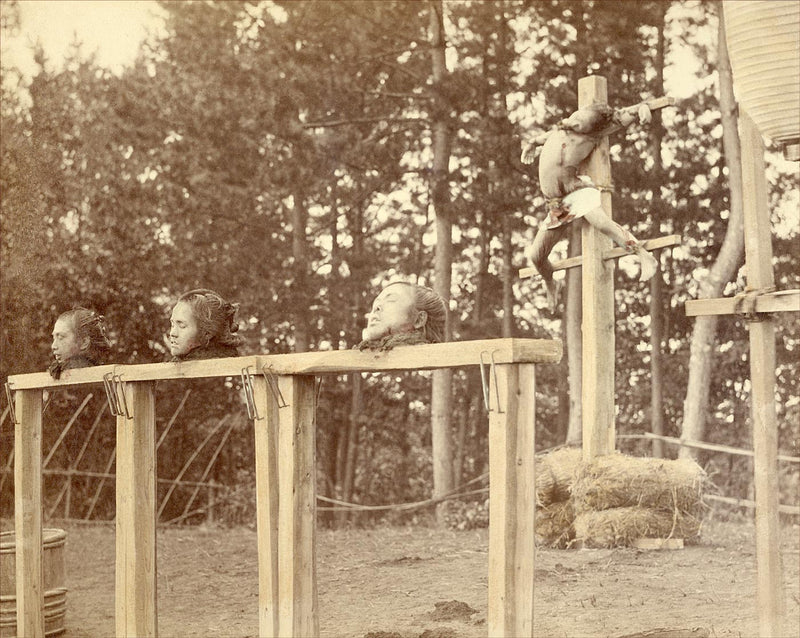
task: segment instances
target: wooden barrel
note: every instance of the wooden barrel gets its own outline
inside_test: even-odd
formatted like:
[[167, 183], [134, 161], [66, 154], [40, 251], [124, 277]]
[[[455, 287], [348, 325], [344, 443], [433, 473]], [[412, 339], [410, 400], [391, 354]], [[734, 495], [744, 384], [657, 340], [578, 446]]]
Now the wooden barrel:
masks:
[[[65, 571], [65, 556], [64, 552], [66, 536], [65, 531], [60, 529], [43, 529], [43, 572], [45, 636], [54, 636], [63, 633], [65, 629], [66, 602]], [[15, 532], [0, 532], [0, 638], [12, 638], [16, 636], [16, 587]]]
[[723, 5], [727, 44], [733, 75], [735, 93], [744, 110], [748, 113], [762, 134], [785, 147], [788, 159], [795, 159], [800, 138], [800, 3], [795, 0], [754, 1], [750, 0], [726, 0]]

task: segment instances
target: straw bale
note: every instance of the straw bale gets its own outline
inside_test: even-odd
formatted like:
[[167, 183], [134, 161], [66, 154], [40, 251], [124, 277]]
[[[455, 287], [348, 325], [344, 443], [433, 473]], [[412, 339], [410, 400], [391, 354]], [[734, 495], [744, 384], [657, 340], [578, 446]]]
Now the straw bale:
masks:
[[634, 457], [618, 454], [613, 454], [596, 458], [581, 465], [572, 488], [572, 494], [576, 513], [624, 507], [643, 507], [668, 511], [675, 510], [695, 516], [701, 515], [705, 508], [701, 498], [708, 481], [705, 471], [691, 459], [672, 460]]
[[537, 457], [535, 466], [536, 478], [536, 496], [538, 504], [544, 506], [554, 503], [563, 502], [569, 500], [572, 486], [581, 461], [582, 453], [580, 449], [565, 447]]
[[571, 501], [567, 500], [545, 506], [537, 507], [535, 517], [535, 528], [536, 544], [545, 547], [565, 549], [570, 546], [574, 538], [574, 530], [573, 526], [574, 512]]
[[577, 514], [574, 521], [575, 538], [589, 548], [605, 548], [629, 546], [636, 538], [680, 538], [691, 542], [699, 537], [701, 521], [693, 516], [676, 512], [668, 512], [640, 507], [623, 507], [596, 511], [588, 511]]

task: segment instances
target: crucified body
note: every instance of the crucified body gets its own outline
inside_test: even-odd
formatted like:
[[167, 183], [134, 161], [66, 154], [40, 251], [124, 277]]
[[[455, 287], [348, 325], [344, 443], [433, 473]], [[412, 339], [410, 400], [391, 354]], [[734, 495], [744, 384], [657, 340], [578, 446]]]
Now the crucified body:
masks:
[[534, 242], [526, 253], [545, 282], [551, 309], [556, 307], [561, 283], [554, 280], [549, 255], [556, 243], [564, 238], [567, 224], [576, 218], [583, 218], [618, 245], [637, 255], [641, 265], [640, 281], [649, 280], [657, 270], [657, 261], [630, 232], [612, 220], [602, 208], [600, 191], [587, 176], [578, 175], [579, 165], [586, 160], [603, 137], [613, 132], [626, 127], [638, 118], [643, 124], [652, 120], [648, 103], [644, 103], [617, 111], [605, 105], [595, 105], [581, 109], [559, 123], [558, 127], [535, 138], [522, 153], [522, 162], [530, 165], [539, 154], [539, 185], [547, 201], [548, 215], [539, 226]]

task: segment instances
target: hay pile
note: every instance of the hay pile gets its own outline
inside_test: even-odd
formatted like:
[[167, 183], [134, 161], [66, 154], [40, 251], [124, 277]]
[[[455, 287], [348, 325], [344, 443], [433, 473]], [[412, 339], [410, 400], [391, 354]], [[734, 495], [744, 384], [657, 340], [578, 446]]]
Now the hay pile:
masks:
[[574, 529], [576, 539], [586, 547], [613, 547], [626, 546], [637, 538], [681, 538], [689, 542], [698, 539], [704, 508], [702, 496], [708, 480], [704, 471], [694, 461], [683, 459], [671, 460], [631, 457], [620, 454], [611, 454], [581, 464], [572, 487], [572, 501], [575, 512]]
[[537, 457], [535, 469], [536, 473], [536, 494], [537, 508], [535, 522], [536, 543], [541, 546], [564, 549], [571, 545], [575, 538], [573, 523], [575, 515], [571, 497], [571, 490], [579, 469], [582, 453], [580, 449], [570, 448], [562, 448], [548, 454]]
[[671, 512], [641, 507], [622, 507], [605, 510], [583, 512], [576, 516], [573, 524], [576, 539], [582, 542], [585, 548], [605, 548], [630, 546], [637, 538], [678, 538], [687, 541], [696, 540], [700, 531], [701, 519], [675, 511]]
[[596, 458], [587, 463], [583, 462], [581, 449], [564, 448], [538, 457], [536, 461], [536, 514], [535, 525], [536, 545], [564, 549], [578, 542], [584, 547], [601, 548], [628, 546], [638, 538], [679, 538], [689, 542], [698, 539], [705, 506], [701, 498], [708, 484], [706, 474], [694, 461], [642, 458], [616, 454]]

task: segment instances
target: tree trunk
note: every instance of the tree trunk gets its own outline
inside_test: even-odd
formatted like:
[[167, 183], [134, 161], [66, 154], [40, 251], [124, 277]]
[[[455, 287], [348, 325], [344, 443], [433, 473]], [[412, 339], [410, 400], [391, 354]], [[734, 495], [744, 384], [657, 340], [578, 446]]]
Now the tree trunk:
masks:
[[[733, 95], [731, 69], [728, 57], [724, 27], [724, 21], [719, 19], [719, 59], [718, 72], [720, 80], [720, 106], [723, 128], [723, 146], [729, 174], [730, 194], [730, 213], [726, 234], [717, 259], [710, 270], [709, 275], [700, 287], [699, 298], [710, 298], [720, 296], [725, 285], [735, 273], [742, 261], [744, 244], [742, 193], [741, 153], [736, 112], [737, 106]], [[704, 435], [714, 346], [718, 321], [716, 316], [700, 316], [696, 318], [691, 344], [687, 392], [684, 403], [682, 439], [702, 440]], [[679, 458], [694, 458], [695, 452], [689, 448], [680, 448]]]
[[309, 297], [308, 293], [307, 276], [306, 226], [308, 214], [301, 192], [295, 192], [292, 213], [292, 249], [295, 291], [292, 311], [294, 322], [295, 352], [302, 352], [308, 351], [310, 339], [308, 325]]
[[[359, 430], [360, 426], [359, 418], [361, 411], [361, 373], [354, 373], [350, 375], [352, 388], [351, 401], [351, 408], [347, 426], [347, 433], [345, 441], [344, 468], [342, 474], [342, 500], [346, 502], [352, 502], [354, 490], [355, 469], [358, 459]], [[350, 512], [337, 512], [336, 520], [338, 528], [342, 526], [350, 519]]]
[[[443, 18], [443, 5], [441, 0], [430, 2], [430, 29], [433, 91], [433, 171], [431, 193], [435, 215], [436, 241], [434, 271], [434, 289], [444, 300], [449, 307], [451, 280], [452, 254], [452, 222], [450, 218], [449, 174], [450, 134], [448, 123], [449, 107], [441, 89], [447, 75]], [[452, 457], [450, 436], [452, 369], [443, 369], [432, 372], [431, 414], [434, 497], [442, 496], [452, 489]], [[445, 328], [445, 340], [451, 340], [451, 320], [448, 306]], [[437, 509], [437, 524], [444, 525], [444, 509], [441, 504]]]
[[[664, 388], [662, 351], [664, 314], [663, 305], [663, 276], [660, 269], [650, 281], [650, 307], [651, 329], [650, 337], [651, 355], [651, 432], [662, 437], [664, 432], [663, 386]], [[665, 37], [665, 13], [668, 5], [660, 3], [655, 6], [658, 13], [658, 38], [656, 58], [657, 79], [654, 91], [655, 95], [664, 95]], [[661, 157], [661, 148], [664, 135], [661, 113], [659, 109], [654, 115], [653, 120], [651, 143], [651, 155], [654, 161], [653, 171], [657, 177], [656, 181], [660, 183], [663, 172], [663, 165]], [[652, 455], [656, 458], [664, 458], [664, 446], [661, 440], [653, 440]], [[652, 201], [657, 203], [658, 193], [652, 193]], [[660, 206], [654, 205], [654, 212], [664, 210]], [[660, 251], [655, 256], [661, 262]], [[659, 227], [659, 223], [654, 223], [654, 227]], [[654, 222], [656, 215], [651, 215]]]

